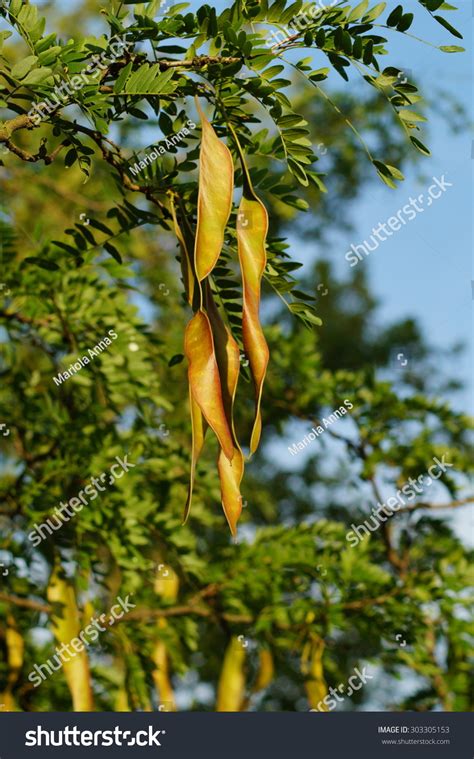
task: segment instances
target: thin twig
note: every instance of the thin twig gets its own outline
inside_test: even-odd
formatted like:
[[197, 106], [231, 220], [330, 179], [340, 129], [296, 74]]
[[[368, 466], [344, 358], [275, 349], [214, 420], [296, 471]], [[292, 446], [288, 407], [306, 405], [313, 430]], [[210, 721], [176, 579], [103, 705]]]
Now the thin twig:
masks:
[[40, 602], [10, 594], [0, 591], [0, 601], [5, 601], [13, 604], [17, 606], [30, 609], [34, 611], [38, 611], [50, 614], [53, 610], [52, 606], [43, 602]]

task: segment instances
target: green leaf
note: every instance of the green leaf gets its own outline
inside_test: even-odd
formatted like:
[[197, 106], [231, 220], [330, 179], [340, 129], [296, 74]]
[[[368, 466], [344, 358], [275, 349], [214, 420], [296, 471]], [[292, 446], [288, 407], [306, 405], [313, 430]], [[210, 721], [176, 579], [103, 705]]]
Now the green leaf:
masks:
[[410, 139], [414, 146], [423, 154], [430, 157], [431, 153], [430, 151], [420, 140], [413, 136], [410, 136]]
[[350, 23], [362, 17], [366, 12], [368, 8], [369, 4], [369, 0], [362, 0], [351, 12], [346, 20]]
[[316, 45], [321, 48], [324, 47], [326, 40], [326, 35], [324, 29], [319, 29], [316, 35]]
[[380, 171], [377, 171], [377, 172], [379, 176], [385, 184], [386, 184], [392, 189], [396, 189], [396, 185], [394, 181], [391, 178], [391, 177], [384, 173]]
[[372, 63], [373, 59], [373, 49], [374, 45], [372, 40], [368, 40], [370, 41], [366, 44], [363, 54], [363, 61], [366, 65], [370, 65]]
[[120, 72], [119, 76], [118, 76], [114, 85], [114, 93], [121, 93], [124, 87], [126, 81], [131, 72], [133, 64], [131, 60]]
[[168, 69], [159, 75], [153, 83], [151, 90], [152, 94], [159, 93], [169, 93], [173, 91], [177, 85], [177, 82], [171, 84], [171, 80], [174, 74], [174, 69]]
[[129, 107], [128, 111], [130, 115], [132, 115], [141, 120], [147, 120], [148, 118], [147, 114], [143, 111], [135, 107]]
[[452, 45], [454, 46], [440, 46], [439, 49], [444, 52], [449, 53], [465, 52], [465, 48], [458, 46]]
[[36, 41], [35, 48], [35, 52], [39, 55], [47, 50], [56, 43], [56, 33], [51, 33], [37, 42]]
[[185, 53], [187, 49], [184, 47], [177, 45], [158, 45], [157, 50], [161, 52], [165, 52], [168, 54], [180, 54]]
[[288, 159], [288, 165], [291, 172], [296, 178], [300, 184], [304, 186], [308, 186], [309, 182], [308, 178], [305, 171], [299, 163], [292, 158], [290, 156]]
[[22, 82], [23, 85], [27, 85], [38, 84], [44, 81], [50, 77], [53, 71], [49, 68], [39, 68], [31, 71]]
[[414, 13], [407, 13], [402, 16], [400, 21], [397, 26], [397, 30], [400, 32], [404, 32], [409, 29], [413, 21], [414, 17]]
[[169, 360], [168, 365], [170, 367], [180, 364], [183, 360], [185, 355], [181, 354], [176, 354]]
[[150, 68], [150, 63], [145, 63], [132, 73], [127, 83], [127, 93], [133, 94], [142, 92], [142, 85], [146, 80], [148, 76]]
[[407, 109], [403, 109], [399, 111], [398, 110], [398, 114], [402, 120], [410, 122], [426, 122], [427, 120], [425, 117], [413, 111]]
[[14, 78], [22, 80], [26, 75], [34, 66], [38, 60], [38, 56], [31, 55], [26, 57], [21, 61], [12, 67], [11, 74]]
[[66, 154], [64, 161], [64, 164], [66, 168], [68, 168], [72, 166], [77, 159], [78, 156], [75, 148], [71, 148]]
[[345, 53], [350, 56], [352, 53], [352, 39], [350, 34], [346, 31], [343, 32], [342, 43], [342, 48]]
[[46, 259], [39, 257], [34, 256], [32, 257], [27, 257], [23, 259], [24, 262], [36, 264], [41, 268], [50, 271], [56, 271], [60, 268], [57, 264], [53, 262], [48, 259]]
[[328, 75], [330, 70], [329, 68], [322, 68], [315, 71], [312, 71], [309, 75], [309, 79], [313, 81], [321, 81], [327, 78]]
[[89, 222], [90, 226], [91, 226], [100, 231], [110, 236], [111, 235], [113, 234], [111, 229], [101, 222], [90, 217]]
[[386, 164], [386, 168], [390, 171], [391, 175], [392, 176], [396, 179], [400, 181], [404, 181], [404, 176], [401, 171], [397, 168], [388, 164]]
[[404, 176], [399, 169], [388, 164], [386, 164], [378, 160], [373, 160], [373, 164], [378, 170], [378, 171], [386, 177], [392, 177], [400, 181], [404, 181]]
[[321, 326], [323, 323], [321, 319], [322, 318], [317, 317], [313, 312], [308, 310], [307, 308], [303, 313], [304, 319], [308, 321], [317, 326]]
[[11, 0], [10, 4], [9, 9], [14, 16], [18, 16], [18, 14], [21, 9], [23, 2], [23, 0]]
[[119, 252], [116, 247], [109, 242], [105, 242], [103, 245], [104, 249], [120, 264], [124, 263], [123, 262], [122, 258]]
[[267, 20], [274, 22], [280, 22], [281, 15], [284, 10], [286, 4], [286, 0], [277, 0], [274, 4], [269, 7], [267, 15]]
[[62, 48], [61, 46], [52, 46], [43, 52], [39, 54], [39, 62], [41, 66], [49, 66], [57, 62], [59, 58]]
[[360, 59], [362, 55], [363, 49], [363, 44], [362, 37], [357, 36], [354, 41], [352, 53], [355, 58]]
[[435, 15], [434, 18], [446, 29], [454, 36], [460, 39], [463, 39], [463, 35], [456, 29], [447, 21], [442, 17], [438, 15]]
[[280, 15], [279, 21], [283, 26], [289, 23], [297, 16], [303, 5], [303, 0], [297, 0], [293, 3]]
[[268, 68], [261, 72], [261, 77], [267, 80], [271, 79], [272, 77], [277, 76], [280, 72], [284, 70], [284, 66], [280, 65], [276, 65]]
[[393, 11], [390, 14], [386, 22], [388, 26], [392, 27], [396, 27], [400, 21], [402, 17], [403, 13], [403, 8], [401, 5], [397, 5]]
[[386, 2], [381, 2], [372, 9], [363, 17], [362, 22], [365, 23], [371, 22], [377, 19], [384, 11], [386, 7]]
[[397, 81], [397, 78], [391, 75], [387, 75], [386, 73], [383, 73], [377, 76], [375, 80], [371, 77], [371, 83], [375, 83], [377, 86], [385, 88], [389, 87]]
[[285, 114], [278, 118], [277, 122], [279, 126], [286, 127], [295, 126], [300, 124], [303, 125], [307, 123], [302, 117], [296, 114]]

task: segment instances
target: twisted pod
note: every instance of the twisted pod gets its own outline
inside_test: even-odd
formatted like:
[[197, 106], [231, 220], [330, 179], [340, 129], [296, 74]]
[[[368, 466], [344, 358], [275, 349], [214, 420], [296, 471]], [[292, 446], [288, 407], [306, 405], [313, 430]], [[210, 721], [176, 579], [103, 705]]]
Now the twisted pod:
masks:
[[[234, 422], [234, 406], [240, 371], [240, 351], [239, 346], [216, 306], [209, 279], [222, 251], [226, 227], [231, 213], [234, 188], [234, 166], [230, 150], [218, 137], [196, 100], [202, 126], [202, 136], [200, 150], [197, 224], [194, 235], [185, 218], [180, 226], [173, 197], [170, 203], [175, 232], [181, 249], [181, 263], [187, 299], [194, 312], [186, 328], [184, 342], [184, 351], [187, 359], [192, 432], [192, 449], [190, 481], [184, 515], [185, 522], [190, 512], [197, 461], [202, 451], [207, 428], [211, 428], [219, 443], [218, 467], [222, 504], [231, 532], [235, 537], [242, 506], [240, 487], [244, 471], [244, 457], [237, 438]], [[268, 217], [265, 207], [255, 194], [243, 152], [234, 129], [230, 126], [243, 169], [244, 185], [237, 218], [238, 256], [242, 279], [243, 303], [242, 328], [243, 346], [248, 358], [255, 389], [255, 415], [250, 443], [251, 455], [257, 449], [262, 427], [260, 406], [269, 353], [259, 318], [261, 281], [266, 263], [265, 241], [268, 229]]]

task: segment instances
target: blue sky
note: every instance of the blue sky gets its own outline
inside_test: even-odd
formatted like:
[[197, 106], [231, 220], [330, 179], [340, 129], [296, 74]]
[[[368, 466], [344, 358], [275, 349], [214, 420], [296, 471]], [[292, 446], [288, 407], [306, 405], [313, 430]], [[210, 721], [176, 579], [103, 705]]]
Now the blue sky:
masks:
[[[410, 196], [425, 194], [433, 176], [440, 178], [443, 174], [452, 185], [442, 197], [385, 242], [359, 265], [367, 268], [374, 291], [382, 302], [381, 315], [384, 320], [393, 320], [405, 315], [413, 315], [418, 318], [431, 345], [446, 347], [458, 341], [470, 342], [473, 295], [471, 286], [472, 210], [472, 135], [469, 129], [458, 135], [451, 134], [445, 120], [432, 111], [429, 115], [428, 142], [433, 156], [423, 159], [421, 167], [427, 180], [418, 181], [411, 170], [395, 192], [382, 186], [371, 186], [349, 210], [355, 224], [354, 235], [342, 235], [334, 243], [334, 253], [343, 272], [347, 264], [343, 256], [352, 242], [356, 243], [368, 237], [374, 225], [385, 220], [408, 202]], [[473, 1], [461, 0], [458, 13], [452, 15], [454, 25], [463, 33], [467, 54], [445, 54], [399, 35], [393, 48], [397, 55], [389, 56], [391, 63], [411, 68], [428, 103], [435, 97], [441, 88], [446, 90], [471, 110]], [[427, 15], [418, 12], [419, 20], [413, 27], [413, 33], [439, 44], [452, 44], [456, 41]], [[469, 382], [470, 367], [467, 354], [455, 370], [456, 377], [464, 376]], [[405, 7], [418, 4], [411, 0]], [[467, 392], [462, 398], [469, 403]]]

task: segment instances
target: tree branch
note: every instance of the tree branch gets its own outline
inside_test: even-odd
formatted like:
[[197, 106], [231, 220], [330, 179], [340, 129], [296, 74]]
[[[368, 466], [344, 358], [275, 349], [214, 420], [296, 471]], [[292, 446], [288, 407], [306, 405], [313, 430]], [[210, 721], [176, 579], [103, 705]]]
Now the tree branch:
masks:
[[4, 124], [0, 129], [0, 142], [6, 142], [15, 131], [26, 128], [32, 130], [35, 126], [33, 119], [27, 114], [21, 114], [4, 123]]
[[196, 68], [198, 69], [210, 64], [221, 64], [226, 65], [234, 63], [242, 62], [243, 59], [239, 57], [233, 57], [211, 56], [201, 55], [203, 56], [196, 56], [190, 60], [179, 61], [173, 60], [166, 60], [160, 59], [156, 62], [161, 66], [159, 67], [165, 69], [174, 68]]
[[49, 154], [45, 154], [43, 150], [41, 150], [36, 154], [30, 153], [14, 144], [9, 138], [0, 138], [0, 143], [4, 143], [8, 150], [26, 162], [36, 162], [42, 159], [46, 165], [51, 164], [62, 149], [64, 147], [68, 144], [67, 140], [61, 143]]
[[0, 601], [11, 603], [19, 607], [30, 609], [36, 611], [44, 612], [48, 614], [52, 613], [52, 606], [43, 602], [40, 602], [25, 598], [20, 597], [15, 595], [11, 595], [0, 591]]
[[410, 513], [420, 509], [439, 510], [453, 508], [458, 508], [462, 506], [474, 503], [474, 497], [469, 497], [460, 499], [447, 503], [433, 503], [421, 502], [400, 509], [393, 514]]
[[403, 592], [407, 596], [408, 592], [406, 588], [397, 587], [393, 590], [373, 598], [360, 599], [342, 604], [342, 608], [346, 610], [357, 610], [383, 603], [388, 600]]

